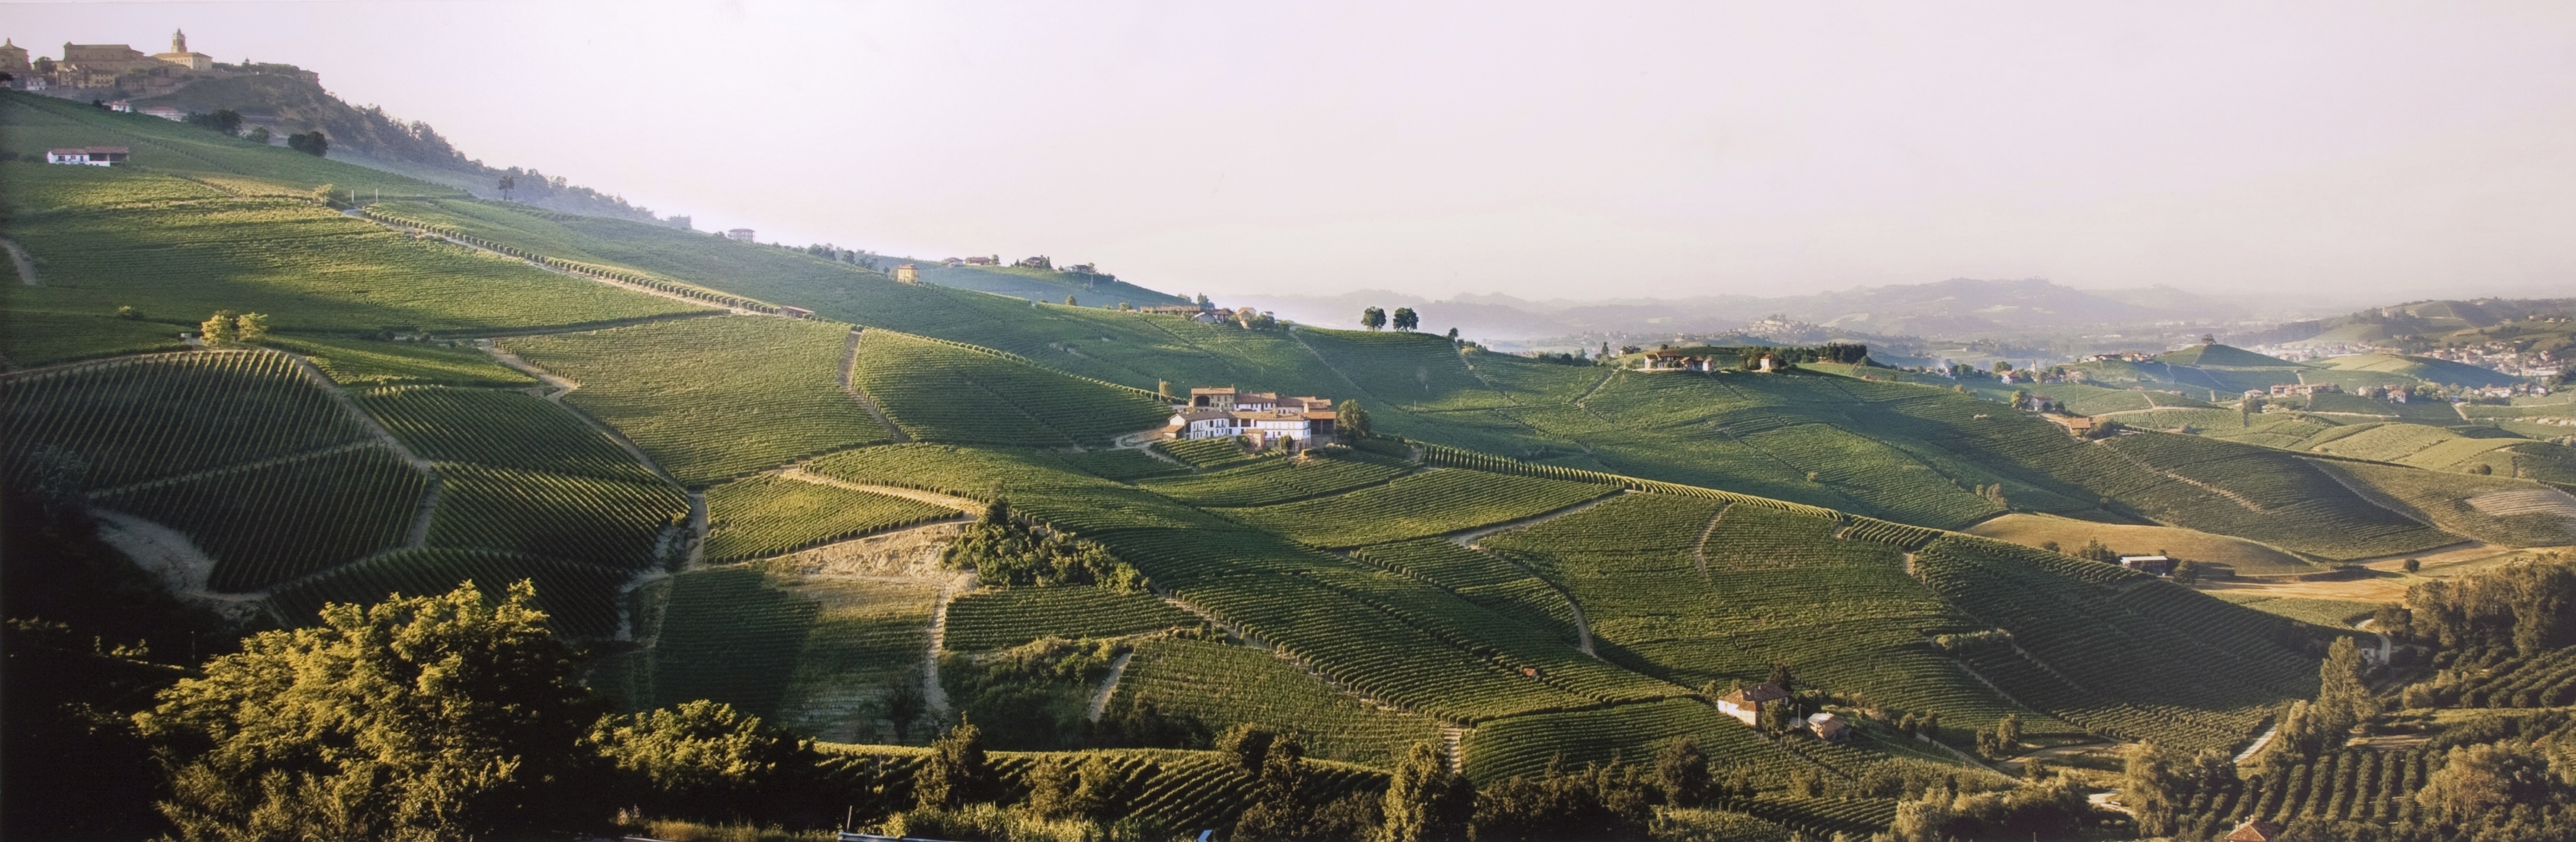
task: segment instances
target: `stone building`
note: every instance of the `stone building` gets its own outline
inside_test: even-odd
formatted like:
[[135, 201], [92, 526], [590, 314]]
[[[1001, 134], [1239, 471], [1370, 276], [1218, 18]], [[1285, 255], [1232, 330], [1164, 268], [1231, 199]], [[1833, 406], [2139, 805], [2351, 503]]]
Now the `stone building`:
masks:
[[206, 54], [191, 52], [187, 49], [184, 31], [174, 30], [170, 52], [153, 55], [152, 59], [186, 68], [193, 71], [207, 71], [212, 69], [214, 63], [212, 57]]

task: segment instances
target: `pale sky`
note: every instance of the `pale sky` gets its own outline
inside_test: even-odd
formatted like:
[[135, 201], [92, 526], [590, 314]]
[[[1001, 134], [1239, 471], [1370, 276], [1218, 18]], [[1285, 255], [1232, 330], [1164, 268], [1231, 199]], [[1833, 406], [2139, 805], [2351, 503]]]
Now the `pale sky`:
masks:
[[305, 66], [342, 98], [427, 122], [488, 164], [531, 166], [715, 228], [755, 227], [763, 240], [817, 241], [922, 257], [1047, 254], [1171, 292], [1295, 294], [1381, 287], [1434, 296], [1495, 291], [1535, 298], [1797, 292], [1966, 277], [2043, 277], [2091, 289], [2166, 284], [2202, 291], [2309, 291], [2349, 298], [2576, 291], [2576, 3], [1271, 3], [602, 3], [506, 1], [0, 5], [0, 33], [44, 56], [68, 40], [162, 50], [175, 26], [200, 53]]

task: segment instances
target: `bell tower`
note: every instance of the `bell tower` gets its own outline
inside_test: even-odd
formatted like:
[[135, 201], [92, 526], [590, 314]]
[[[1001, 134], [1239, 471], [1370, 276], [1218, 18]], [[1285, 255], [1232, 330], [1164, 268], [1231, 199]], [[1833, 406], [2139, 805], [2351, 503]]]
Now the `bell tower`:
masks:
[[183, 30], [174, 30], [171, 49], [170, 52], [183, 54], [188, 52], [185, 35]]

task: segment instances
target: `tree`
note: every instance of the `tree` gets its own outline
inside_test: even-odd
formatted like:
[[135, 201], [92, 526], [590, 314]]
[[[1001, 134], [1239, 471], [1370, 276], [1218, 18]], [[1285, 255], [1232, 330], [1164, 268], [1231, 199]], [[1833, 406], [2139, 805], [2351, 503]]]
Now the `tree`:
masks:
[[187, 123], [209, 129], [228, 136], [235, 136], [239, 134], [243, 119], [236, 110], [228, 108], [220, 108], [210, 113], [204, 114], [191, 114], [186, 117]]
[[879, 709], [892, 726], [897, 743], [907, 743], [910, 725], [927, 711], [927, 703], [920, 679], [900, 675], [887, 680], [878, 704]]
[[1371, 331], [1377, 331], [1384, 327], [1387, 322], [1386, 312], [1381, 308], [1372, 306], [1364, 309], [1360, 321], [1365, 328]]
[[1438, 747], [1430, 743], [1417, 743], [1408, 750], [1391, 774], [1382, 807], [1383, 818], [1377, 842], [1446, 842], [1463, 838], [1474, 807], [1475, 791], [1464, 777], [1450, 771]]
[[932, 743], [932, 751], [915, 773], [914, 788], [918, 805], [925, 808], [955, 809], [967, 803], [986, 799], [995, 777], [984, 748], [980, 729], [970, 723], [962, 722]]
[[2362, 677], [2365, 668], [2355, 637], [2339, 637], [2329, 646], [2326, 659], [2320, 666], [2320, 688], [2317, 703], [2311, 712], [2319, 717], [2319, 727], [2329, 749], [2340, 743], [2352, 727], [2377, 715], [2377, 705]]
[[215, 313], [200, 325], [200, 339], [209, 345], [224, 345], [233, 343], [239, 338], [235, 312], [228, 310], [223, 310]]
[[1788, 665], [1784, 662], [1775, 661], [1765, 682], [1775, 685], [1784, 693], [1794, 693], [1794, 678]]
[[1201, 293], [1196, 296], [1196, 304], [1203, 310], [1209, 309], [1213, 307], [1212, 300], [1205, 293]]
[[272, 136], [270, 130], [264, 126], [254, 126], [244, 138], [252, 142], [263, 145], [269, 145]]
[[1078, 301], [1076, 296], [1072, 294], [1068, 294], [1064, 301], [1064, 305], [1069, 307], [1078, 306]]
[[397, 597], [372, 606], [331, 604], [313, 628], [262, 632], [244, 641], [242, 651], [207, 663], [202, 677], [184, 680], [159, 694], [157, 707], [133, 720], [166, 769], [171, 795], [158, 806], [184, 840], [325, 838], [448, 839], [541, 827], [550, 831], [593, 812], [599, 756], [579, 749], [603, 709], [578, 682], [572, 651], [549, 633], [532, 584], [522, 580], [494, 603], [469, 583], [439, 597]]
[[2405, 559], [2402, 565], [2403, 571], [2410, 574], [2420, 572], [2422, 565], [2420, 559], [2413, 558]]
[[2196, 583], [2203, 575], [2202, 566], [2196, 561], [2186, 559], [2178, 561], [2170, 572], [2170, 580], [2178, 584], [2189, 585]]
[[2023, 728], [2017, 714], [2008, 713], [1997, 725], [1995, 733], [1998, 745], [2009, 753], [2018, 749], [2023, 737]]
[[1667, 802], [1678, 807], [1697, 807], [1708, 797], [1711, 780], [1708, 757], [1692, 737], [1680, 736], [1667, 743], [1658, 753], [1654, 767], [1656, 778]]
[[2419, 805], [2435, 815], [2463, 825], [2475, 822], [2492, 812], [2510, 808], [2518, 804], [2541, 804], [2550, 801], [2552, 776], [2544, 757], [2521, 745], [2492, 743], [2452, 749], [2441, 769], [2430, 775], [2415, 797]]
[[290, 149], [319, 157], [325, 157], [330, 143], [321, 130], [317, 129], [307, 133], [292, 134], [288, 136], [288, 145]]
[[1941, 842], [1948, 837], [1941, 831], [1951, 820], [1948, 803], [1945, 790], [1936, 789], [1927, 794], [1925, 799], [1899, 802], [1890, 831], [1895, 842]]
[[2140, 830], [2146, 835], [2166, 835], [2174, 832], [2178, 812], [2188, 795], [2188, 781], [2179, 768], [2186, 760], [2176, 753], [2149, 742], [2140, 742], [2129, 746], [2121, 787], [2122, 799], [2138, 820]]
[[1308, 827], [1313, 811], [1304, 799], [1307, 771], [1303, 759], [1302, 743], [1294, 733], [1279, 733], [1266, 746], [1250, 805], [1238, 819], [1232, 839], [1250, 842], [1257, 840], [1307, 840], [1317, 837]]
[[1393, 313], [1392, 322], [1395, 329], [1401, 331], [1412, 331], [1419, 326], [1419, 318], [1415, 311], [1408, 307], [1400, 307]]
[[1452, 327], [1447, 331], [1446, 338], [1453, 344], [1458, 343], [1460, 334], [1458, 328]]
[[1234, 756], [1238, 767], [1247, 774], [1258, 775], [1264, 766], [1270, 747], [1279, 735], [1269, 727], [1255, 723], [1239, 723], [1226, 729], [1215, 741], [1215, 749]]
[[667, 815], [744, 818], [757, 814], [785, 777], [820, 760], [807, 744], [723, 703], [697, 699], [672, 708], [603, 718], [592, 728], [591, 741], [625, 778], [622, 793], [630, 804], [652, 803]]
[[260, 313], [244, 313], [235, 319], [236, 332], [235, 341], [246, 344], [257, 343], [266, 337], [269, 331], [268, 316]]
[[1346, 399], [1337, 408], [1337, 427], [1348, 438], [1354, 439], [1368, 437], [1373, 433], [1369, 415], [1356, 399]]

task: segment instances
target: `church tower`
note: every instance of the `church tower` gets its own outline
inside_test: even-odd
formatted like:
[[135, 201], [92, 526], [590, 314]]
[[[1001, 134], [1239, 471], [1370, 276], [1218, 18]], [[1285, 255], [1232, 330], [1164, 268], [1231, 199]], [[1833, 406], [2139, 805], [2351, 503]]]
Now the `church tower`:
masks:
[[188, 51], [184, 31], [174, 30], [171, 46], [171, 52], [152, 56], [156, 60], [198, 71], [206, 71], [213, 67], [213, 57]]
[[185, 35], [183, 30], [174, 30], [174, 34], [170, 53], [183, 54], [189, 52], [186, 45]]

